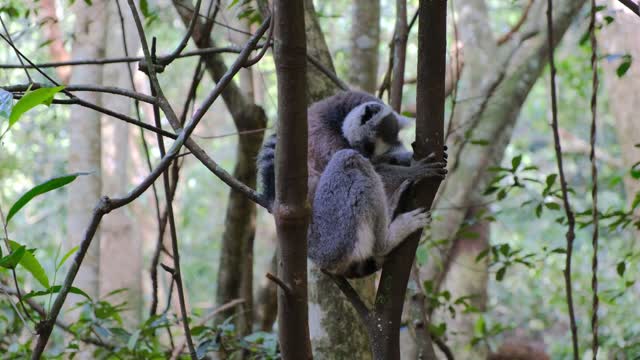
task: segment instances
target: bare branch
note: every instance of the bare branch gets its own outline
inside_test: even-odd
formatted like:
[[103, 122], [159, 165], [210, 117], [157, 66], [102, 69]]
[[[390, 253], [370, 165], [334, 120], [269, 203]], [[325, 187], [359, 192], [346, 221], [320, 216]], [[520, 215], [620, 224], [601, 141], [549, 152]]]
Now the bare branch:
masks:
[[186, 47], [196, 25], [201, 4], [202, 0], [197, 0], [197, 1], [193, 10], [193, 15], [186, 32], [180, 42], [176, 48], [172, 53], [165, 57], [161, 59], [161, 64], [167, 66], [176, 59]]
[[599, 85], [597, 58], [598, 43], [596, 37], [596, 5], [595, 0], [591, 0], [590, 23], [589, 27], [591, 48], [592, 85], [591, 110], [592, 119], [590, 133], [590, 153], [592, 188], [592, 219], [593, 225], [592, 246], [593, 250], [592, 261], [592, 317], [591, 321], [592, 335], [592, 359], [596, 360], [599, 346], [598, 331], [598, 309], [599, 305], [598, 290], [598, 251], [599, 229], [598, 194], [598, 171], [596, 161], [597, 113], [597, 93]]
[[552, 14], [553, 4], [553, 0], [547, 0], [547, 27], [549, 54], [551, 95], [552, 115], [552, 127], [554, 139], [556, 157], [565, 212], [567, 218], [568, 228], [566, 234], [567, 247], [566, 252], [566, 260], [564, 272], [568, 308], [572, 338], [573, 352], [573, 360], [579, 360], [578, 345], [578, 339], [577, 328], [573, 304], [571, 270], [571, 262], [572, 258], [573, 244], [575, 237], [575, 218], [569, 201], [567, 184], [563, 166], [563, 161], [558, 129], [557, 95], [556, 94], [556, 70], [554, 57], [553, 22], [553, 18]]
[[367, 324], [370, 320], [371, 311], [364, 302], [357, 292], [345, 278], [340, 276], [337, 276], [323, 270], [322, 272], [332, 280], [345, 296], [359, 315], [363, 324]]
[[265, 274], [265, 277], [272, 281], [273, 282], [277, 285], [289, 296], [293, 293], [290, 287], [282, 280], [275, 275], [269, 272]]
[[[74, 91], [83, 92], [93, 92], [106, 93], [124, 96], [127, 97], [144, 102], [152, 104], [156, 102], [155, 98], [142, 93], [140, 93], [121, 88], [109, 86], [85, 85], [77, 84], [79, 85], [65, 85], [65, 90], [72, 92]], [[15, 93], [20, 92], [25, 92], [29, 87], [33, 90], [47, 86], [46, 84], [36, 83], [29, 84], [24, 84], [8, 86], [0, 86], [4, 90]]]
[[640, 16], [640, 4], [638, 3], [636, 3], [632, 0], [619, 0], [619, 2], [625, 6], [634, 13], [639, 16]]
[[498, 38], [496, 42], [498, 46], [502, 45], [511, 39], [515, 33], [517, 33], [525, 22], [531, 9], [533, 4], [534, 4], [534, 0], [529, 0], [519, 19], [513, 27], [506, 33]]

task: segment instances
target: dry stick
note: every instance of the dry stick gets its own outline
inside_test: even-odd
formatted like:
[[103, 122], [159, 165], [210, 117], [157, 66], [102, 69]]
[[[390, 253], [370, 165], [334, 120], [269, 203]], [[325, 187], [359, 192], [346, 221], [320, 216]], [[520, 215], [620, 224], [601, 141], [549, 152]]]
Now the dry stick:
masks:
[[[62, 104], [75, 104], [92, 109], [124, 121], [154, 132], [159, 132], [164, 136], [175, 139], [177, 135], [157, 129], [154, 127], [122, 114], [110, 110], [92, 103], [86, 101], [79, 98], [69, 91], [65, 89], [61, 91], [71, 99], [67, 100], [54, 100], [53, 103]], [[4, 35], [0, 34], [0, 37], [6, 42], [31, 66], [54, 85], [59, 86], [60, 84], [43, 71], [13, 45]]]
[[597, 93], [599, 84], [597, 58], [597, 44], [595, 22], [596, 7], [595, 0], [591, 0], [591, 9], [589, 30], [590, 32], [590, 40], [592, 51], [591, 57], [592, 77], [592, 89], [591, 106], [592, 120], [590, 132], [590, 141], [591, 149], [590, 153], [592, 186], [592, 218], [594, 227], [592, 241], [593, 252], [592, 261], [592, 317], [591, 321], [592, 333], [592, 359], [596, 360], [599, 346], [598, 333], [598, 309], [599, 305], [598, 290], [598, 278], [597, 274], [598, 266], [598, 244], [599, 228], [598, 197], [598, 171], [596, 163], [596, 135], [597, 107]]
[[404, 77], [406, 58], [406, 52], [408, 32], [407, 19], [407, 0], [396, 0], [396, 21], [394, 33], [393, 64], [389, 93], [390, 97], [390, 104], [393, 109], [400, 113], [402, 101], [402, 92], [404, 81]]
[[[119, 63], [131, 63], [143, 61], [145, 57], [141, 56], [135, 57], [126, 56], [122, 57], [97, 59], [76, 60], [57, 62], [49, 62], [37, 64], [29, 64], [25, 65], [13, 64], [0, 64], [0, 69], [18, 69], [25, 68], [29, 69], [34, 68], [50, 68], [66, 66], [78, 66], [101, 65]], [[240, 53], [243, 49], [235, 46], [231, 46], [225, 47], [206, 48], [189, 51], [177, 56], [178, 59], [196, 56], [201, 56], [219, 53]], [[258, 44], [255, 48], [262, 48], [266, 44]], [[159, 57], [160, 61], [166, 57]]]
[[578, 345], [578, 337], [573, 302], [572, 290], [571, 267], [573, 244], [575, 237], [575, 218], [569, 202], [567, 185], [564, 171], [561, 147], [558, 130], [557, 101], [555, 76], [556, 78], [556, 69], [554, 59], [553, 36], [552, 10], [553, 0], [547, 0], [547, 24], [549, 55], [551, 96], [552, 112], [552, 126], [554, 138], [556, 156], [564, 205], [567, 218], [568, 226], [566, 234], [567, 247], [566, 252], [566, 261], [564, 273], [567, 301], [572, 338], [573, 360], [579, 360]]
[[288, 295], [292, 294], [292, 291], [290, 287], [282, 280], [275, 275], [272, 275], [274, 274], [268, 272], [265, 275], [266, 278], [273, 282], [278, 286]]
[[[240, 70], [257, 43], [259, 38], [266, 30], [266, 23], [259, 28], [257, 36], [252, 37], [228, 71], [204, 100], [201, 108], [193, 115], [192, 119], [180, 133], [165, 156], [148, 176], [124, 197], [111, 199], [103, 196], [95, 207], [90, 223], [85, 232], [83, 239], [70, 267], [60, 290], [55, 300], [48, 318], [40, 322], [39, 335], [31, 359], [40, 359], [53, 329], [53, 325], [59, 314], [69, 292], [93, 237], [103, 216], [113, 210], [128, 204], [144, 193], [151, 185], [168, 167], [192, 133], [204, 114], [218, 97], [234, 75]], [[207, 163], [207, 167], [218, 166], [214, 163]], [[160, 106], [168, 106], [167, 102], [160, 102]], [[169, 114], [175, 116], [175, 112]], [[170, 105], [167, 109], [172, 110]], [[206, 160], [206, 153], [203, 158]]]
[[[244, 303], [245, 300], [239, 298], [230, 301], [218, 307], [200, 319], [194, 326], [202, 326], [206, 324], [213, 319], [214, 319], [217, 314]], [[186, 345], [186, 341], [184, 340], [175, 346], [171, 356], [170, 360], [176, 360]]]
[[[120, 2], [120, 0], [116, 0], [116, 4], [121, 30], [124, 55], [129, 56], [128, 46], [126, 36], [127, 35], [124, 18]], [[152, 303], [151, 307], [154, 311], [151, 311], [150, 316], [155, 315], [155, 308], [157, 305], [157, 269], [152, 267], [151, 271], [152, 285]], [[143, 148], [144, 157], [149, 171], [152, 171], [153, 167], [151, 163], [150, 153], [148, 144], [141, 128], [140, 133], [140, 138]], [[152, 185], [152, 192], [155, 202], [156, 220], [157, 218], [159, 230], [162, 228], [162, 221], [160, 213], [160, 205], [157, 188], [156, 188], [155, 181]], [[136, 87], [133, 72], [130, 65], [126, 63], [131, 88], [135, 91]], [[134, 105], [138, 121], [142, 121], [139, 102], [135, 100]], [[156, 280], [154, 283], [154, 271], [156, 276]], [[159, 250], [158, 252], [158, 259], [159, 257]], [[154, 253], [154, 259], [156, 258]]]
[[[181, 269], [176, 227], [172, 204], [173, 200], [173, 194], [170, 183], [168, 170], [163, 173], [163, 181], [166, 203], [166, 212], [168, 220], [172, 247], [172, 252], [174, 267], [174, 271], [171, 275], [175, 282], [179, 301], [186, 341], [189, 349], [191, 358], [195, 360], [197, 356], [193, 342], [188, 322], [188, 314], [186, 308], [186, 304], [181, 274]], [[159, 106], [154, 105], [153, 110], [154, 120], [157, 127], [161, 127]], [[161, 156], [164, 157], [166, 152], [163, 138], [158, 135], [157, 140]], [[151, 70], [156, 61], [155, 56], [156, 40], [155, 36], [152, 41], [151, 64]], [[152, 83], [150, 86], [152, 96], [157, 96], [158, 93], [156, 88]], [[139, 36], [144, 36], [141, 32]]]
[[[18, 60], [22, 66], [29, 82], [29, 83], [33, 83], [33, 81], [28, 71], [24, 66], [24, 63], [18, 52], [16, 52], [16, 57], [17, 55]], [[11, 38], [11, 36], [2, 18], [2, 16], [0, 16], [0, 22], [3, 28], [10, 43], [13, 44], [13, 42]]]
[[[152, 285], [152, 299], [150, 307], [150, 316], [156, 315], [158, 299], [157, 296], [158, 283], [157, 268], [159, 263], [161, 250], [163, 247], [163, 242], [167, 219], [167, 209], [163, 213], [159, 218], [159, 228], [157, 241], [150, 267], [150, 274]], [[191, 82], [190, 88], [184, 108], [180, 118], [180, 124], [183, 125], [192, 100], [195, 99], [196, 90], [202, 78], [203, 73], [201, 67], [203, 62], [202, 63], [202, 58], [199, 62]], [[177, 189], [180, 167], [180, 163], [176, 161], [172, 169], [172, 173], [171, 196], [174, 197]]]
[[186, 47], [196, 25], [201, 4], [202, 0], [197, 0], [197, 1], [193, 10], [194, 14], [183, 37], [180, 42], [176, 48], [172, 53], [165, 57], [161, 59], [160, 64], [167, 65], [174, 61], [182, 52]]
[[640, 16], [640, 4], [633, 2], [635, 1], [629, 0], [619, 0], [620, 4], [621, 3], [634, 13], [639, 16]]
[[[188, 322], [188, 316], [180, 267], [179, 249], [176, 229], [171, 202], [172, 202], [168, 174], [165, 170], [163, 173], [163, 182], [167, 204], [167, 212], [169, 221], [172, 244], [172, 248], [174, 267], [174, 272], [172, 275], [176, 285], [179, 303], [185, 335], [191, 358], [197, 360], [196, 350], [193, 344], [191, 333]], [[155, 37], [153, 41], [152, 53], [149, 50], [144, 30], [134, 0], [127, 0], [135, 22], [146, 62], [151, 65], [147, 69], [146, 73], [149, 79], [152, 96], [157, 97], [158, 101], [154, 106], [154, 117], [157, 127], [160, 123], [159, 107], [158, 103], [164, 103], [165, 113], [170, 112], [175, 119], [175, 113], [168, 102], [159, 84], [155, 70]], [[163, 159], [165, 151], [163, 139], [158, 136], [158, 142]], [[187, 39], [191, 36], [192, 26], [187, 30]], [[196, 4], [199, 8], [200, 1]]]
[[[80, 84], [76, 85], [72, 84], [73, 85], [65, 85], [65, 90], [72, 91], [105, 93], [119, 95], [131, 98], [140, 101], [152, 104], [155, 103], [155, 98], [145, 94], [121, 88], [109, 86], [102, 86], [87, 84], [88, 85]], [[46, 84], [38, 83], [33, 83], [29, 84], [26, 84], [6, 86], [1, 86], [0, 88], [10, 92], [25, 92], [30, 86], [32, 90], [48, 86]]]
[[511, 39], [515, 33], [517, 33], [522, 26], [525, 22], [532, 7], [534, 0], [529, 0], [519, 19], [513, 27], [509, 31], [498, 38], [496, 42], [498, 46], [502, 45]]

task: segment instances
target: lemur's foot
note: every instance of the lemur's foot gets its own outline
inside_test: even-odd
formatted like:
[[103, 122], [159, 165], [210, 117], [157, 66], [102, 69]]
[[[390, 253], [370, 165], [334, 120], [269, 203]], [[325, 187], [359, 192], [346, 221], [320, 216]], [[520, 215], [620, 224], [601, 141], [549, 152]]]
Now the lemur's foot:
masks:
[[431, 213], [425, 208], [417, 208], [417, 209], [401, 214], [396, 217], [393, 222], [396, 226], [406, 232], [406, 236], [418, 230], [423, 228], [430, 223], [431, 217]]

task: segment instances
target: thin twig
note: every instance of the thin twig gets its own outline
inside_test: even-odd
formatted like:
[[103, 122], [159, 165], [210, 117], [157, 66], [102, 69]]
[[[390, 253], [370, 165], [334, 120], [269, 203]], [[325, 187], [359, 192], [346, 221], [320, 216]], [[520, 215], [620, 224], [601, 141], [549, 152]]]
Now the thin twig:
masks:
[[[244, 299], [239, 298], [230, 301], [218, 307], [200, 319], [194, 326], [202, 326], [206, 324], [210, 321], [215, 318], [216, 315], [222, 312], [237, 306], [245, 302]], [[184, 340], [176, 346], [175, 346], [171, 356], [170, 360], [176, 360], [186, 345], [186, 343]]]
[[291, 295], [292, 291], [290, 287], [282, 280], [275, 275], [269, 272], [265, 273], [265, 277], [272, 281], [282, 289], [287, 295]]
[[591, 57], [592, 77], [592, 86], [591, 109], [592, 120], [590, 132], [590, 143], [591, 149], [590, 154], [592, 185], [592, 210], [593, 230], [592, 245], [593, 249], [592, 264], [592, 317], [591, 321], [592, 333], [592, 359], [596, 360], [599, 346], [598, 331], [598, 309], [599, 305], [598, 290], [598, 278], [597, 274], [598, 266], [599, 215], [598, 208], [598, 171], [596, 162], [597, 100], [597, 93], [599, 84], [597, 58], [597, 50], [596, 27], [595, 21], [596, 13], [596, 7], [595, 0], [591, 0], [590, 25], [589, 23], [590, 40], [592, 51]]
[[572, 258], [573, 244], [575, 237], [575, 218], [569, 200], [568, 193], [568, 189], [564, 172], [562, 154], [558, 128], [557, 98], [556, 91], [556, 70], [554, 58], [553, 23], [552, 16], [553, 0], [547, 0], [547, 29], [549, 53], [551, 98], [552, 112], [552, 125], [554, 140], [556, 157], [560, 180], [565, 212], [567, 217], [568, 227], [566, 234], [567, 247], [566, 250], [566, 260], [564, 274], [568, 308], [572, 338], [573, 360], [579, 360], [578, 339], [577, 328], [573, 304], [571, 270], [571, 262]]
[[260, 51], [254, 58], [248, 59], [246, 63], [245, 62], [244, 67], [249, 67], [254, 65], [263, 58], [266, 53], [268, 49], [272, 44], [273, 32], [274, 26], [275, 28], [273, 18], [270, 22], [269, 31], [268, 29], [267, 39], [265, 43], [267, 45], [262, 47]]
[[337, 76], [334, 72], [325, 66], [317, 59], [310, 54], [308, 52], [306, 56], [309, 63], [310, 63], [331, 80], [342, 90], [349, 90], [349, 86], [345, 83], [339, 78]]
[[166, 66], [175, 60], [182, 52], [186, 47], [196, 25], [201, 4], [202, 0], [197, 0], [197, 1], [193, 10], [194, 14], [183, 37], [180, 42], [176, 48], [172, 53], [165, 57], [161, 59], [161, 64]]
[[[93, 92], [113, 94], [127, 97], [144, 102], [152, 104], [156, 101], [154, 97], [141, 93], [121, 88], [109, 86], [103, 86], [87, 84], [88, 85], [81, 84], [73, 85], [65, 85], [65, 90], [71, 91], [88, 92]], [[16, 93], [19, 92], [25, 92], [29, 87], [33, 90], [47, 86], [46, 84], [38, 83], [33, 83], [29, 84], [25, 84], [6, 86], [1, 86], [1, 88], [7, 91]]]
[[619, 2], [625, 6], [634, 13], [639, 16], [640, 16], [640, 4], [635, 2], [631, 0], [619, 0]]
[[[16, 50], [16, 55], [18, 59], [18, 60], [23, 67], [25, 73], [29, 82], [29, 83], [33, 83], [33, 81], [28, 71], [24, 66], [24, 63], [18, 52]], [[7, 27], [6, 26], [2, 18], [2, 16], [0, 16], [0, 22], [3, 28], [10, 43], [13, 45], [13, 41]], [[15, 47], [14, 50], [15, 52]]]
[[[14, 64], [0, 64], [0, 69], [18, 69], [25, 68], [29, 69], [42, 68], [50, 68], [66, 66], [78, 66], [101, 65], [120, 63], [130, 63], [139, 62], [144, 60], [144, 56], [131, 57], [133, 56], [127, 56], [123, 57], [119, 57], [98, 59], [93, 59], [75, 60], [55, 62], [49, 62], [37, 64], [28, 64], [24, 65]], [[226, 47], [215, 47], [198, 49], [182, 53], [176, 58], [180, 59], [197, 56], [201, 56], [220, 53], [240, 53], [242, 49], [236, 46], [230, 46]], [[265, 46], [265, 44], [258, 44], [255, 48], [261, 48]], [[166, 57], [160, 56], [158, 61], [161, 61]]]
[[323, 270], [322, 272], [330, 278], [333, 279], [332, 280], [351, 304], [356, 311], [360, 317], [363, 324], [366, 324], [369, 320], [371, 314], [371, 310], [367, 306], [357, 292], [351, 285], [348, 280], [341, 276], [337, 276]]
[[[116, 6], [119, 17], [122, 39], [123, 49], [125, 56], [129, 56], [128, 44], [126, 37], [127, 32], [122, 9], [120, 4], [120, 0], [116, 0]], [[157, 304], [157, 269], [154, 267], [151, 268], [152, 290], [152, 302], [150, 316], [155, 315], [155, 311]], [[151, 161], [149, 147], [141, 127], [139, 130], [140, 140], [142, 144], [144, 157], [149, 171], [152, 171], [153, 167]], [[155, 182], [152, 185], [152, 192], [154, 199], [155, 209], [159, 232], [162, 227], [162, 221], [160, 215], [160, 205], [158, 193]], [[136, 89], [134, 76], [130, 65], [126, 64], [128, 74], [131, 88], [135, 91]], [[137, 99], [134, 103], [136, 114], [138, 121], [142, 122], [142, 118], [140, 110], [140, 105]], [[154, 281], [154, 271], [156, 276]], [[159, 249], [158, 251], [158, 259], [159, 257]]]
[[[197, 356], [188, 322], [188, 316], [180, 268], [179, 247], [178, 247], [176, 227], [171, 203], [168, 174], [165, 169], [162, 174], [167, 204], [167, 212], [169, 221], [175, 273], [173, 274], [176, 284], [180, 309], [182, 318], [185, 335], [192, 360], [197, 360]], [[168, 102], [163, 93], [158, 81], [154, 66], [156, 62], [155, 47], [155, 39], [154, 37], [152, 51], [150, 51], [147, 42], [146, 37], [139, 14], [136, 8], [135, 0], [127, 0], [133, 17], [140, 40], [146, 62], [151, 65], [147, 69], [146, 73], [149, 79], [151, 92], [152, 96], [157, 97], [158, 101], [153, 108], [154, 118], [157, 127], [160, 127], [160, 104], [164, 104], [163, 110], [168, 117], [170, 113], [175, 119], [175, 113]], [[163, 159], [166, 154], [162, 137], [158, 137], [158, 143]]]
[[533, 4], [534, 4], [534, 0], [529, 0], [519, 19], [513, 27], [509, 31], [498, 38], [496, 42], [498, 46], [502, 45], [511, 39], [515, 33], [517, 33], [525, 22], [531, 9]]

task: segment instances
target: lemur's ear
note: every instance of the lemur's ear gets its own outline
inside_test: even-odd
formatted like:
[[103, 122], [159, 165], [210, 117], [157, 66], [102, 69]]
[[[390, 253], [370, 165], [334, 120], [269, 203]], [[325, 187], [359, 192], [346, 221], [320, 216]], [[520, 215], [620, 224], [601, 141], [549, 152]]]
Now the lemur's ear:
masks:
[[380, 111], [381, 107], [379, 104], [371, 103], [373, 104], [366, 104], [364, 108], [364, 112], [361, 118], [361, 125], [365, 124], [367, 122], [375, 115]]

